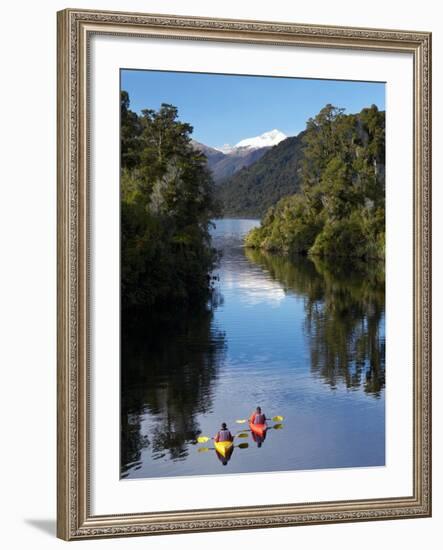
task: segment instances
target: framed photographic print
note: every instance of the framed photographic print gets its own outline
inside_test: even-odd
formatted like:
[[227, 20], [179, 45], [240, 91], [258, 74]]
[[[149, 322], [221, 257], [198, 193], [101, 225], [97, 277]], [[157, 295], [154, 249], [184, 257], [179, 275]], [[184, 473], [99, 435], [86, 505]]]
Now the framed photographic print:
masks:
[[68, 9], [58, 13], [58, 534], [63, 540], [420, 517], [431, 515], [430, 212], [430, 99], [431, 37], [427, 32], [353, 28]]

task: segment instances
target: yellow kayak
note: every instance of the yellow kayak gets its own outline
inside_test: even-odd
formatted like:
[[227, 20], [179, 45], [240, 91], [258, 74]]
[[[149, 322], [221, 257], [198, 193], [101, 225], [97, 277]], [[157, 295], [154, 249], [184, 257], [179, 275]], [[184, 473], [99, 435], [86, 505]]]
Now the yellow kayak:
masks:
[[222, 442], [214, 442], [214, 446], [217, 452], [224, 457], [228, 456], [233, 446], [233, 442], [231, 441], [224, 441]]

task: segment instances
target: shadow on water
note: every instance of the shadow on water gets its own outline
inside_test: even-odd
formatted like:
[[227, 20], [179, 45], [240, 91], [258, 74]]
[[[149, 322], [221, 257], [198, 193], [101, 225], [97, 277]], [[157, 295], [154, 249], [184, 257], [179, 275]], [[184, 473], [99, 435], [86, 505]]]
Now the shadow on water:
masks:
[[353, 261], [327, 261], [316, 258], [310, 259], [300, 256], [291, 259], [246, 248], [245, 253], [247, 258], [268, 272], [271, 278], [279, 282], [287, 293], [292, 293], [303, 297], [305, 310], [305, 330], [309, 339], [311, 366], [311, 372], [325, 381], [334, 389], [342, 382], [348, 389], [357, 389], [363, 386], [365, 392], [378, 397], [385, 383], [385, 351], [384, 318], [385, 295], [384, 280], [384, 265], [378, 262], [368, 263]]
[[[175, 461], [184, 460], [189, 452], [189, 446], [194, 443], [200, 432], [197, 417], [210, 411], [219, 367], [224, 355], [226, 343], [223, 331], [212, 325], [213, 313], [211, 308], [175, 322], [173, 329], [167, 322], [160, 327], [141, 319], [122, 325], [127, 327], [122, 335], [121, 404], [121, 464], [122, 478], [129, 469], [137, 469], [142, 450], [149, 447], [154, 460], [166, 458]], [[142, 422], [147, 413], [153, 420], [147, 432], [143, 429]]]

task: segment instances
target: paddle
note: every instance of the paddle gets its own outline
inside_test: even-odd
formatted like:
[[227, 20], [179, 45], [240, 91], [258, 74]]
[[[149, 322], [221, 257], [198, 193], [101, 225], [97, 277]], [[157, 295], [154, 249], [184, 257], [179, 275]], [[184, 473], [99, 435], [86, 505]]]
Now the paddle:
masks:
[[[280, 415], [273, 416], [271, 420], [274, 422], [282, 422], [284, 419], [284, 417]], [[237, 419], [235, 422], [239, 424], [242, 424], [247, 422], [249, 420], [245, 419]]]
[[[234, 437], [245, 438], [247, 438], [250, 431], [252, 430], [248, 429], [247, 430], [243, 430], [237, 433]], [[284, 425], [281, 423], [277, 423], [272, 426], [267, 426], [266, 430], [268, 431], [273, 429], [278, 430], [279, 430], [283, 429]], [[283, 419], [283, 417], [281, 416], [277, 416], [272, 419], [273, 420], [279, 418], [279, 419]]]
[[[249, 447], [249, 443], [245, 442], [238, 445], [235, 445], [234, 448], [236, 448], [245, 449]], [[201, 447], [196, 451], [201, 452], [207, 452], [213, 450], [215, 450], [215, 448], [205, 447]]]
[[[205, 443], [210, 440], [211, 440], [215, 439], [213, 437], [203, 436], [199, 436], [197, 439], [197, 443]], [[247, 438], [249, 436], [248, 435], [247, 431], [244, 431], [234, 435], [233, 437], [243, 438]]]
[[[277, 415], [271, 418], [272, 421], [278, 423], [273, 426], [274, 429], [282, 429], [283, 425], [281, 423], [284, 419], [284, 417], [280, 415]], [[214, 439], [213, 437], [205, 436], [199, 436], [197, 439], [197, 443], [205, 443], [210, 440]], [[235, 437], [244, 438], [248, 437], [249, 430], [243, 430], [233, 436]], [[247, 419], [237, 419], [235, 422], [238, 424], [242, 424], [247, 422]], [[268, 427], [270, 430], [272, 427]]]

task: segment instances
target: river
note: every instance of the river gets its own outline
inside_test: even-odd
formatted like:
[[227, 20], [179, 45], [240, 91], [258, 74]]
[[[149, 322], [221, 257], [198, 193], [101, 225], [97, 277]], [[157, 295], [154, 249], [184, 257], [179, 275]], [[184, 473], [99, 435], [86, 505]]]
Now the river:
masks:
[[[259, 224], [259, 220], [217, 219], [212, 233], [214, 245], [221, 253], [213, 308], [206, 313], [184, 321], [180, 334], [147, 337], [143, 342], [122, 342], [121, 478], [138, 478], [330, 468], [381, 466], [385, 464], [385, 343], [384, 278], [378, 266], [368, 271], [333, 262], [327, 263], [300, 257], [291, 259], [242, 248], [242, 239], [248, 231]], [[236, 443], [248, 443], [247, 449], [236, 447], [227, 463], [215, 453], [210, 443], [195, 445], [197, 435], [213, 436], [223, 420], [234, 434], [248, 427], [235, 421], [245, 419], [258, 404], [268, 416], [281, 415], [284, 419], [277, 428], [268, 430], [265, 441], [254, 440], [250, 434]]]

